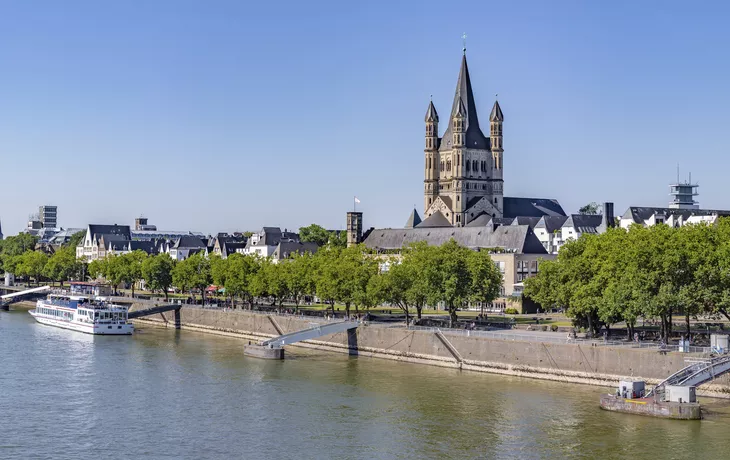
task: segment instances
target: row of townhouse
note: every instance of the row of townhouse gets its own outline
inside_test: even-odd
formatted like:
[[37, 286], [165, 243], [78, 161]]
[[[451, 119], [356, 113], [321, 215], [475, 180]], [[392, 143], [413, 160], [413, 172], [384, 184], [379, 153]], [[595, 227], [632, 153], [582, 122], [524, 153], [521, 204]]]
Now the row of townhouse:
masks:
[[168, 232], [132, 229], [126, 225], [104, 225], [92, 224], [87, 226], [85, 238], [76, 248], [76, 257], [90, 261], [102, 259], [108, 255], [120, 255], [136, 250], [141, 250], [151, 255], [166, 254], [179, 262], [195, 254], [202, 253], [207, 257], [212, 255], [226, 258], [234, 253], [269, 258], [276, 262], [290, 257], [293, 253], [316, 252], [318, 248], [315, 243], [300, 242], [298, 234], [274, 227], [266, 227], [249, 238], [240, 233], [229, 234], [219, 233], [215, 237], [192, 232]]

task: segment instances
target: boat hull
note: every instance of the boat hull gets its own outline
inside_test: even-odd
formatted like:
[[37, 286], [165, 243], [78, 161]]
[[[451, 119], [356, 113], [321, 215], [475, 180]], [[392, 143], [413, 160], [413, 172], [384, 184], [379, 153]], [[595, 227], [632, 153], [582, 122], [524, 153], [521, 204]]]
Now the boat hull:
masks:
[[681, 420], [697, 420], [701, 419], [701, 409], [699, 403], [657, 402], [651, 398], [629, 399], [621, 398], [614, 395], [602, 395], [600, 401], [600, 407], [605, 410], [648, 416]]
[[117, 325], [80, 323], [71, 321], [64, 321], [43, 316], [36, 313], [35, 310], [31, 310], [30, 313], [38, 323], [51, 326], [62, 328], [94, 335], [131, 335], [134, 330], [134, 326], [130, 324]]

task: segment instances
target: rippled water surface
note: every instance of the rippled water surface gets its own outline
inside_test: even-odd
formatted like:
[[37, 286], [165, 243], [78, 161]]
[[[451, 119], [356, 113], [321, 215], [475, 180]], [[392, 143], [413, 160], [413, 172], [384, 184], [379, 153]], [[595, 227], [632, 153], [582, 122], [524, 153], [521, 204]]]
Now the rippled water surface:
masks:
[[26, 312], [0, 312], [0, 458], [251, 458], [291, 459], [466, 458], [586, 458], [730, 459], [730, 401], [707, 400], [708, 417], [700, 422], [671, 421], [604, 412], [598, 408], [599, 388], [472, 373], [375, 359], [292, 349], [283, 363], [242, 357], [242, 342], [238, 339], [144, 327], [132, 337], [96, 337], [36, 324]]

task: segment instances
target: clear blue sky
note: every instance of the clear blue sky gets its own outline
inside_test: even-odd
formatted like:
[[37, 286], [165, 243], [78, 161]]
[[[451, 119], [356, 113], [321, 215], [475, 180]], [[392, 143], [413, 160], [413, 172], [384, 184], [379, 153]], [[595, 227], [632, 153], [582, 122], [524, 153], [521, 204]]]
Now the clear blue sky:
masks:
[[730, 60], [728, 56], [730, 6], [725, 2], [616, 1], [304, 2], [269, 2], [157, 0], [120, 2], [0, 0], [0, 216], [6, 235], [22, 230], [28, 215], [41, 204], [58, 204], [60, 226], [84, 226], [88, 223], [130, 223], [142, 212], [161, 229], [211, 232], [257, 229], [264, 225], [294, 228], [314, 222], [341, 229], [354, 194], [360, 198], [366, 226], [402, 226], [414, 204], [422, 211], [423, 119], [430, 93], [443, 119], [448, 116], [458, 73], [462, 32], [466, 32], [470, 71], [482, 124], [486, 122], [496, 92], [505, 115], [505, 195], [557, 198], [569, 213], [589, 201], [615, 201], [617, 214], [630, 205], [666, 205], [677, 162], [700, 183], [700, 204], [709, 208], [730, 208], [730, 192], [726, 185], [730, 163]]

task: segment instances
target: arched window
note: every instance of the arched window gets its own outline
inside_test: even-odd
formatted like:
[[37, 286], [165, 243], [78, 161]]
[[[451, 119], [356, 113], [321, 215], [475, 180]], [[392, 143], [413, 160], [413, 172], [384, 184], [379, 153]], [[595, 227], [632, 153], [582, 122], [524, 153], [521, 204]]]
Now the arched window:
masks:
[[440, 171], [443, 172], [444, 170], [444, 164], [443, 160], [440, 164]]
[[466, 164], [466, 171], [469, 172], [470, 170], [470, 165], [468, 161]]

